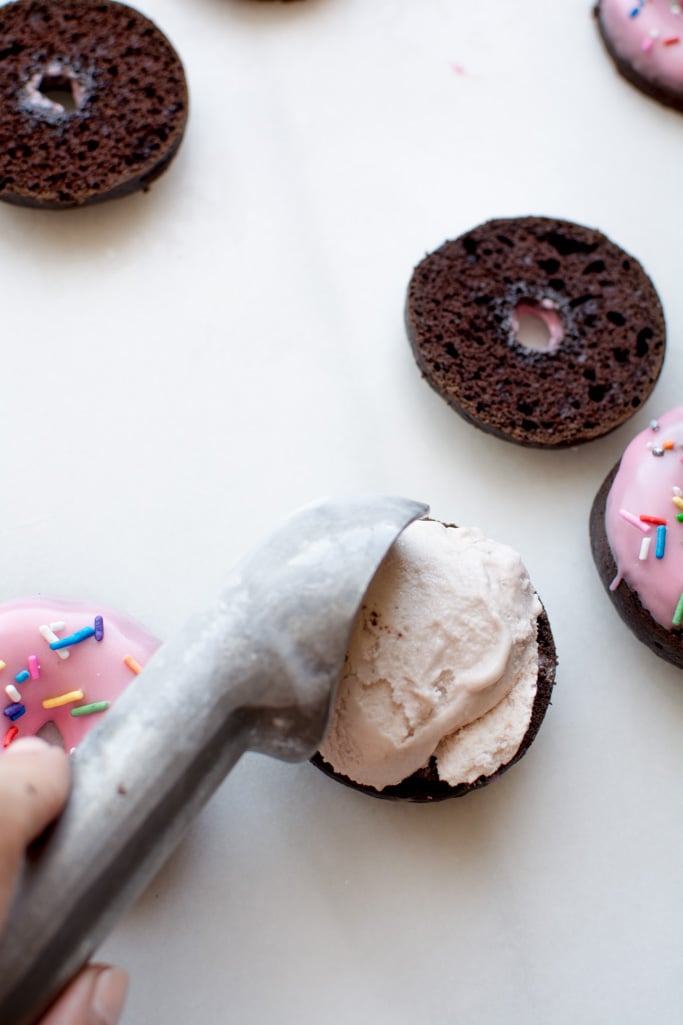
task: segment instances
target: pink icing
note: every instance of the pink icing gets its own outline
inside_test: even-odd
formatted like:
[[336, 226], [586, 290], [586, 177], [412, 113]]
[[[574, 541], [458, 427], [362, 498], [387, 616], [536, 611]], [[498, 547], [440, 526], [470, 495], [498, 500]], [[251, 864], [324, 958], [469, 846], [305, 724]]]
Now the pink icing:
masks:
[[[0, 604], [0, 660], [6, 664], [0, 671], [0, 713], [15, 703], [5, 688], [16, 688], [26, 712], [14, 721], [3, 714], [0, 720], [0, 758], [3, 751], [3, 738], [36, 735], [47, 722], [53, 722], [62, 735], [66, 750], [72, 750], [107, 711], [74, 718], [70, 709], [96, 702], [107, 701], [111, 704], [134, 678], [136, 673], [123, 661], [129, 656], [142, 667], [159, 645], [158, 641], [133, 620], [126, 616], [101, 607], [43, 598], [31, 598]], [[40, 626], [61, 623], [65, 625], [55, 632], [60, 639], [87, 627], [92, 627], [96, 616], [102, 616], [104, 634], [99, 642], [94, 635], [69, 647], [67, 658], [50, 648], [50, 642], [40, 634]], [[79, 690], [83, 690], [84, 698], [50, 710], [43, 709], [41, 701]], [[22, 682], [16, 682], [16, 675], [27, 670], [30, 677]]]
[[[636, 436], [625, 451], [606, 503], [605, 523], [608, 541], [617, 567], [617, 575], [611, 589], [616, 588], [622, 579], [637, 593], [642, 604], [661, 625], [671, 629], [673, 616], [683, 590], [683, 522], [677, 521], [677, 515], [683, 512], [672, 499], [683, 492], [683, 406], [669, 411], [658, 419], [658, 430], [649, 427]], [[663, 559], [656, 558], [656, 524], [646, 531], [629, 520], [634, 516], [639, 522], [641, 514], [666, 520], [666, 544]], [[645, 536], [652, 538], [646, 559], [640, 559], [642, 543]], [[668, 442], [674, 442], [674, 447], [657, 454]]]
[[626, 61], [643, 77], [672, 91], [679, 92], [683, 89], [683, 15], [681, 11], [681, 4], [667, 0], [600, 0], [600, 17], [603, 28], [619, 57]]

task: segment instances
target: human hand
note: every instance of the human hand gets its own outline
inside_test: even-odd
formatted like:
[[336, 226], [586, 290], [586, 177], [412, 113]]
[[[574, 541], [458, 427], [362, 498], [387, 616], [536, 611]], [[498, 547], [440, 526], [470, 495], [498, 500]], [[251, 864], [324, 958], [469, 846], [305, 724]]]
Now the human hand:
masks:
[[[66, 801], [69, 785], [69, 762], [65, 753], [37, 738], [28, 738], [13, 742], [0, 759], [0, 804], [3, 820], [0, 836], [0, 935], [3, 928], [28, 844], [38, 837], [49, 823], [57, 817]], [[87, 965], [57, 1000], [38, 1025], [116, 1025], [124, 1003], [128, 982], [126, 973], [117, 968], [101, 964]]]

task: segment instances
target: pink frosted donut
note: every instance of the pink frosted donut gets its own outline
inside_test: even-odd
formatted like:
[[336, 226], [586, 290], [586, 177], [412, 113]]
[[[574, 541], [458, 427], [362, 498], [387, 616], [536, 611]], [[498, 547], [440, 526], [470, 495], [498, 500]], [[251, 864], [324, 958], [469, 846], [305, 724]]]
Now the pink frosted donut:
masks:
[[129, 617], [102, 607], [39, 597], [22, 599], [0, 605], [0, 676], [2, 720], [0, 724], [1, 752], [19, 737], [42, 734], [61, 741], [68, 752], [78, 745], [88, 731], [98, 722], [156, 649], [160, 642]]
[[595, 10], [599, 28], [606, 47], [620, 73], [642, 91], [666, 105], [683, 111], [683, 3], [667, 0], [599, 0]]
[[591, 534], [594, 557], [602, 578], [618, 611], [637, 636], [662, 657], [683, 668], [683, 411], [682, 407], [667, 412], [636, 436], [626, 449], [619, 464], [607, 477], [596, 497], [591, 518]]

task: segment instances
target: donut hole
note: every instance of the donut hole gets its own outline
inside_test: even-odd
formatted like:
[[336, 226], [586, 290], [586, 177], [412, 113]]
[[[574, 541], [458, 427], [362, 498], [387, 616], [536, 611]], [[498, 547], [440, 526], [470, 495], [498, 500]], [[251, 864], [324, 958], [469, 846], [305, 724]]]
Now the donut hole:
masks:
[[538, 302], [531, 300], [520, 300], [514, 308], [511, 319], [514, 338], [523, 348], [533, 351], [549, 352], [555, 350], [559, 345], [564, 335], [564, 329], [562, 321], [555, 307], [549, 299]]
[[51, 720], [47, 722], [37, 731], [36, 735], [52, 746], [60, 747], [65, 750], [65, 744], [63, 736], [55, 722]]
[[71, 116], [81, 110], [87, 99], [88, 91], [72, 68], [58, 61], [53, 59], [44, 70], [34, 73], [23, 91], [24, 99], [33, 114], [53, 119]]
[[46, 76], [42, 78], [39, 88], [40, 94], [52, 104], [61, 107], [65, 114], [73, 114], [78, 108], [74, 93], [73, 80], [66, 76]]

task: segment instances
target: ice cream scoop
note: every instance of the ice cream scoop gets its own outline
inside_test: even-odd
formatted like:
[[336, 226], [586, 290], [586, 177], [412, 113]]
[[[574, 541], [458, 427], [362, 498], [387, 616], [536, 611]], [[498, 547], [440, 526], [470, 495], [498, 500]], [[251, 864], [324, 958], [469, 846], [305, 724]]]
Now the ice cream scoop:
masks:
[[124, 909], [141, 893], [220, 782], [248, 749], [289, 761], [303, 761], [315, 751], [326, 729], [354, 619], [366, 589], [389, 548], [404, 528], [427, 511], [424, 505], [404, 498], [379, 497], [321, 502], [301, 510], [235, 568], [219, 601], [202, 617], [195, 619], [163, 645], [73, 757], [73, 789], [66, 809], [37, 856], [28, 865], [0, 945], [0, 1023], [32, 1025], [95, 949]]

